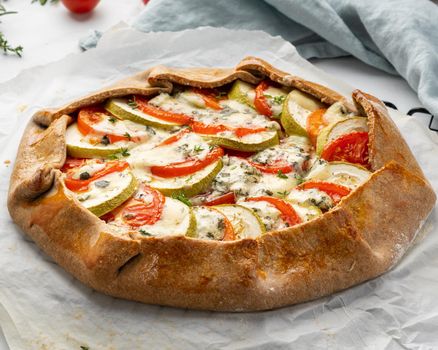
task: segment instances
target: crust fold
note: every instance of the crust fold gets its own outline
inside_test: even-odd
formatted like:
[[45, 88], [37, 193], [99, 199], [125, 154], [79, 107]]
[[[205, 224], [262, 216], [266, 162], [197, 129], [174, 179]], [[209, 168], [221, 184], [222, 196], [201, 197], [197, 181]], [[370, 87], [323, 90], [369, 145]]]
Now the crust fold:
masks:
[[308, 92], [325, 102], [332, 103], [345, 98], [325, 87], [312, 83], [278, 70], [258, 58], [250, 57], [245, 59], [234, 69], [187, 68], [178, 69], [159, 66], [124, 80], [108, 88], [87, 96], [59, 109], [39, 111], [26, 129], [20, 145], [9, 189], [8, 208], [15, 222], [48, 254], [60, 265], [77, 278], [92, 288], [113, 296], [149, 303], [182, 307], [223, 311], [246, 311], [270, 309], [314, 299], [351, 286], [382, 274], [393, 266], [409, 247], [422, 223], [433, 208], [436, 197], [409, 149], [379, 100], [358, 90], [354, 92], [353, 98], [360, 111], [370, 119], [370, 161], [374, 172], [369, 180], [342, 200], [336, 208], [313, 220], [285, 230], [269, 233], [259, 238], [228, 242], [206, 241], [179, 236], [134, 239], [129, 235], [120, 235], [68, 195], [58, 175], [66, 157], [65, 130], [71, 119], [68, 115], [85, 105], [98, 103], [110, 97], [128, 94], [154, 94], [160, 91], [171, 91], [174, 83], [198, 87], [218, 87], [238, 79], [256, 83], [266, 76], [275, 81]]

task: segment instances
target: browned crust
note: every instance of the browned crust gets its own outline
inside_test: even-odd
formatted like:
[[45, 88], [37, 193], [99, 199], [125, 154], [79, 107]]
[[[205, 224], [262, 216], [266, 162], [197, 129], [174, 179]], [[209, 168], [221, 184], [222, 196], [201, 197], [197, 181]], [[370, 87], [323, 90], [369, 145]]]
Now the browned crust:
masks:
[[[24, 133], [11, 179], [8, 201], [8, 208], [15, 222], [47, 253], [69, 272], [88, 286], [110, 295], [155, 304], [224, 311], [265, 310], [306, 301], [340, 290], [382, 274], [394, 265], [407, 249], [434, 205], [436, 196], [415, 161], [407, 146], [394, 151], [386, 146], [394, 139], [404, 141], [374, 97], [356, 91], [353, 98], [370, 120], [370, 134], [371, 164], [376, 171], [368, 181], [341, 201], [335, 209], [309, 222], [281, 231], [269, 233], [259, 238], [228, 242], [206, 241], [182, 237], [140, 238], [136, 235], [118, 235], [107, 225], [66, 194], [57, 169], [63, 165], [66, 156], [65, 129], [71, 118], [65, 115], [87, 104], [101, 101], [109, 97], [133, 93], [152, 94], [161, 89], [169, 92], [173, 83], [203, 87], [216, 87], [238, 78], [259, 80], [265, 76], [277, 79], [283, 73], [255, 58], [247, 58], [236, 69], [226, 70], [192, 69], [173, 69], [160, 67], [126, 80], [116, 87], [93, 94], [60, 109], [37, 114]], [[318, 88], [321, 100], [333, 101], [332, 93], [322, 96], [324, 89]], [[302, 80], [307, 89], [315, 89], [314, 85]], [[394, 152], [393, 158], [383, 153]], [[37, 124], [50, 125], [45, 129]]]

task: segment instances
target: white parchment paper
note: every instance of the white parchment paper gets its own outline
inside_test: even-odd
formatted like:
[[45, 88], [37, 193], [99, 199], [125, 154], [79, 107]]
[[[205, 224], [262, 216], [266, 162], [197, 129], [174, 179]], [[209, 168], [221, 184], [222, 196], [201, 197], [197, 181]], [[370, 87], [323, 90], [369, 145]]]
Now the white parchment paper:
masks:
[[[325, 84], [346, 95], [351, 92], [351, 87], [323, 73], [298, 56], [293, 46], [279, 38], [259, 32], [204, 28], [176, 33], [139, 33], [122, 25], [105, 34], [97, 49], [81, 54], [70, 55], [61, 61], [22, 72], [16, 79], [0, 85], [0, 189], [1, 193], [0, 224], [0, 323], [11, 349], [79, 349], [84, 346], [90, 349], [217, 349], [341, 349], [438, 349], [438, 212], [435, 207], [413, 247], [397, 267], [383, 276], [345, 291], [308, 303], [266, 312], [236, 314], [193, 311], [146, 305], [107, 297], [91, 290], [66, 273], [24, 236], [11, 220], [6, 208], [6, 197], [12, 165], [3, 161], [14, 160], [17, 147], [25, 126], [33, 113], [41, 107], [56, 106], [157, 63], [179, 66], [233, 66], [247, 55], [256, 55], [267, 60], [277, 67], [308, 79]], [[394, 112], [392, 116], [402, 131], [434, 187], [438, 192], [438, 145], [435, 137], [412, 118]]]

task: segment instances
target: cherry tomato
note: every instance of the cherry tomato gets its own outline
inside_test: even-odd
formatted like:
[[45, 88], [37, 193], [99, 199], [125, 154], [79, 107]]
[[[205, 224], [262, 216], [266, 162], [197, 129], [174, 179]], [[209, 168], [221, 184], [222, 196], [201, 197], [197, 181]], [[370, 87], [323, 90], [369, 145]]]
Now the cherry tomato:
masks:
[[276, 207], [276, 209], [280, 211], [282, 215], [281, 216], [282, 220], [286, 222], [289, 226], [293, 226], [302, 222], [301, 218], [300, 218], [291, 204], [281, 199], [273, 197], [265, 196], [261, 196], [259, 197], [255, 197], [247, 198], [246, 201], [265, 201], [271, 204]]
[[114, 143], [120, 141], [137, 141], [139, 138], [132, 138], [126, 134], [118, 134], [116, 130], [112, 133], [108, 133], [97, 130], [94, 125], [100, 122], [109, 117], [107, 113], [103, 108], [99, 107], [87, 107], [81, 109], [78, 114], [77, 123], [78, 128], [80, 132], [84, 135], [93, 134], [104, 136], [108, 138], [109, 143]]
[[326, 109], [317, 109], [310, 114], [307, 119], [306, 125], [306, 129], [310, 139], [313, 145], [317, 144], [316, 143], [317, 137], [321, 129], [327, 125], [323, 117], [326, 111]]
[[279, 159], [272, 162], [269, 164], [262, 164], [248, 160], [248, 163], [262, 172], [267, 173], [274, 174], [278, 174], [280, 171], [285, 174], [288, 173], [292, 172], [294, 170], [293, 166], [282, 160]]
[[134, 99], [137, 104], [139, 110], [146, 114], [150, 115], [156, 118], [166, 121], [171, 122], [182, 125], [188, 125], [192, 121], [192, 117], [185, 114], [168, 111], [159, 108], [150, 104], [146, 98], [137, 96]]
[[79, 14], [81, 14], [86, 13], [91, 11], [96, 7], [99, 2], [99, 0], [61, 0], [63, 4], [66, 8], [72, 12]]
[[207, 201], [203, 203], [203, 205], [210, 206], [212, 206], [224, 204], [235, 204], [236, 200], [235, 201], [235, 196], [234, 192], [229, 192], [225, 194], [214, 198]]
[[369, 165], [368, 136], [368, 132], [354, 132], [349, 134], [343, 135], [329, 143], [325, 146], [320, 157], [328, 161], [344, 161], [362, 165], [368, 167]]
[[198, 158], [184, 160], [184, 161], [172, 163], [167, 165], [161, 166], [151, 166], [151, 173], [157, 176], [166, 178], [183, 176], [191, 174], [203, 169], [217, 160], [222, 157], [224, 153], [223, 149], [219, 147], [215, 147], [210, 151], [204, 159], [196, 159]]
[[165, 197], [158, 191], [146, 185], [142, 185], [139, 189], [138, 193], [125, 204], [123, 206], [119, 212], [122, 218], [122, 220], [130, 226], [136, 228], [145, 225], [152, 225], [160, 219], [163, 209], [165, 201]]
[[312, 189], [314, 188], [322, 191], [328, 194], [332, 199], [335, 204], [339, 202], [342, 198], [350, 193], [350, 189], [344, 186], [337, 184], [328, 182], [320, 181], [309, 181], [302, 184], [297, 188], [302, 189]]
[[215, 96], [214, 91], [209, 90], [205, 89], [193, 88], [192, 91], [201, 96], [204, 101], [205, 105], [210, 108], [216, 110], [222, 110], [222, 106], [218, 103], [218, 99]]
[[269, 88], [269, 83], [266, 81], [262, 81], [255, 89], [255, 94], [254, 105], [256, 110], [261, 114], [270, 117], [272, 116], [272, 110], [268, 103], [265, 95], [265, 91]]
[[[66, 177], [65, 182], [66, 187], [72, 191], [77, 192], [82, 192], [88, 190], [89, 184], [97, 179], [114, 172], [120, 172], [129, 167], [129, 165], [127, 162], [119, 161], [109, 161], [105, 164], [105, 168], [97, 172], [88, 178], [86, 179], [75, 179], [71, 176], [73, 176], [73, 171], [69, 170]], [[104, 163], [101, 161], [94, 161], [100, 163]], [[73, 167], [69, 169], [74, 169]]]

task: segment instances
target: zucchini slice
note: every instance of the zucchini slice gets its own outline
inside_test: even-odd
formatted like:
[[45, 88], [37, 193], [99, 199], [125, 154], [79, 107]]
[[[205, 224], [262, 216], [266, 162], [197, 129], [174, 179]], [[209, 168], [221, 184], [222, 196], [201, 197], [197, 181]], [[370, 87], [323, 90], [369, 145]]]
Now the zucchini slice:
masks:
[[315, 163], [305, 179], [306, 181], [313, 180], [325, 181], [335, 183], [353, 189], [359, 186], [367, 180], [372, 173], [360, 165], [343, 162], [326, 162], [318, 159]]
[[226, 216], [233, 226], [236, 235], [236, 239], [251, 238], [255, 238], [260, 236], [266, 232], [266, 229], [259, 216], [249, 209], [240, 205], [234, 204], [236, 205], [221, 205], [213, 207], [216, 208]]

